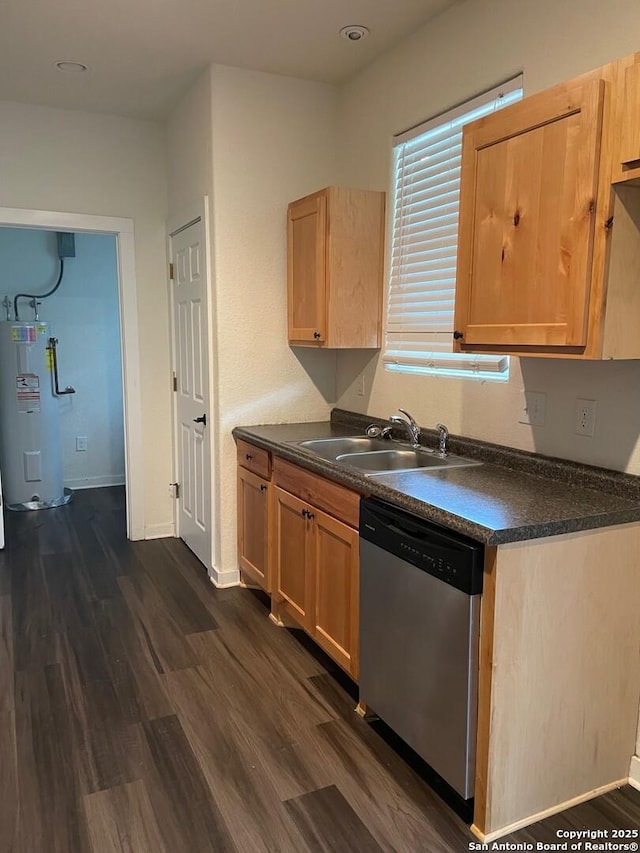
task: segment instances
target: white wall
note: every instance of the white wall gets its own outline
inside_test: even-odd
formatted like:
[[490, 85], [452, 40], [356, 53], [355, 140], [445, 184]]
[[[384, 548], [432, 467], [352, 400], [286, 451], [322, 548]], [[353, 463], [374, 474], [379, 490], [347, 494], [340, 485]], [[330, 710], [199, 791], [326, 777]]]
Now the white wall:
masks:
[[[388, 189], [391, 164], [391, 141], [393, 134], [416, 124], [523, 70], [526, 95], [625, 55], [640, 47], [640, 17], [635, 0], [614, 0], [606, 5], [592, 0], [539, 0], [535, 3], [515, 3], [504, 0], [468, 0], [448, 10], [365, 71], [343, 89], [341, 102], [342, 182], [373, 189]], [[446, 422], [452, 432], [640, 474], [640, 401], [636, 392], [640, 382], [640, 362], [588, 364], [557, 360], [512, 358], [511, 382], [504, 384], [404, 375], [384, 371], [377, 356], [346, 352], [338, 357], [339, 406], [382, 416], [390, 415], [399, 405], [408, 407], [422, 425], [432, 428], [437, 421]], [[598, 400], [596, 436], [590, 439], [573, 435], [574, 404], [577, 396]], [[523, 388], [547, 394], [546, 425], [534, 428], [520, 424]], [[365, 372], [366, 394], [358, 397], [359, 375]]]
[[[77, 393], [59, 398], [64, 485], [74, 488], [124, 484], [124, 442], [116, 242], [113, 235], [76, 234], [76, 257], [66, 259], [63, 280], [55, 293], [40, 304], [40, 318], [50, 323], [51, 333], [59, 338], [58, 357], [60, 386], [72, 385]], [[0, 228], [0, 299], [6, 294], [12, 299], [19, 292], [46, 293], [56, 284], [59, 266], [55, 233], [34, 229]], [[21, 319], [29, 320], [34, 316], [28, 299], [21, 299], [18, 304]], [[76, 451], [76, 436], [87, 436], [88, 450]]]
[[208, 68], [185, 95], [170, 116], [166, 128], [167, 150], [168, 200], [169, 217], [178, 216], [205, 195], [210, 195], [213, 189], [211, 73]]
[[286, 341], [286, 213], [288, 202], [335, 181], [337, 106], [337, 91], [329, 85], [215, 65], [212, 70], [214, 195], [212, 208], [215, 236], [214, 280], [217, 316], [221, 557], [222, 570], [236, 569], [235, 488], [235, 449], [230, 430], [237, 424], [325, 420], [335, 399], [335, 356], [330, 352], [291, 351]]
[[144, 444], [144, 509], [146, 534], [152, 535], [171, 530], [172, 508], [167, 486], [171, 479], [171, 412], [170, 407], [168, 321], [166, 286], [165, 220], [167, 207], [164, 138], [162, 128], [154, 123], [115, 117], [2, 102], [0, 106], [0, 182], [2, 206], [125, 217], [134, 219], [140, 350], [141, 392]]
[[[193, 218], [195, 204], [199, 213], [202, 200], [206, 195], [212, 207], [213, 191], [211, 68], [207, 68], [175, 108], [167, 122], [168, 194], [170, 226], [183, 226]], [[207, 309], [209, 340], [209, 377], [210, 395], [207, 430], [211, 444], [211, 468], [212, 564], [217, 568], [220, 564], [220, 525], [219, 502], [220, 478], [218, 460], [219, 443], [217, 329], [215, 310], [216, 306], [215, 293], [207, 294]], [[214, 235], [214, 218], [209, 215], [209, 244], [213, 247]], [[213, 257], [207, 257], [208, 271], [208, 281], [212, 280]]]
[[167, 130], [169, 166], [169, 209], [172, 217], [207, 193], [210, 200], [212, 256], [210, 260], [213, 295], [210, 362], [214, 373], [214, 396], [212, 461], [214, 498], [214, 567], [222, 583], [237, 578], [236, 539], [236, 454], [231, 432], [234, 425], [326, 419], [335, 400], [335, 354], [291, 350], [286, 343], [286, 211], [289, 201], [336, 182], [338, 94], [333, 86], [216, 65], [200, 78], [170, 117]]

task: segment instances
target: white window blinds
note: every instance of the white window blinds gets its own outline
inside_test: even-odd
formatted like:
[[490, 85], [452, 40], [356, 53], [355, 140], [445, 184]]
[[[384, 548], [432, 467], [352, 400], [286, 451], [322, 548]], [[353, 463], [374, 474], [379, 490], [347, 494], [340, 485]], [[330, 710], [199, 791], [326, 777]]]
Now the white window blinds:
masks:
[[452, 345], [462, 138], [463, 125], [522, 98], [522, 76], [511, 81], [421, 125], [395, 137], [394, 199], [390, 278], [383, 359], [387, 369], [408, 372], [428, 372], [499, 379], [508, 377], [508, 357], [452, 353]]

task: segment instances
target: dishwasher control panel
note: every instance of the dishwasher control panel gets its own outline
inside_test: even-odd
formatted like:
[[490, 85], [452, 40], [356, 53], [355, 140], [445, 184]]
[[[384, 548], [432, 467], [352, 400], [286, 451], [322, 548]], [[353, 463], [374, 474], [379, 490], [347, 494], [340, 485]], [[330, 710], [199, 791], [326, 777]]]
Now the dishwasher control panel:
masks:
[[469, 594], [481, 593], [484, 562], [484, 548], [483, 544], [448, 530], [375, 498], [363, 498], [361, 502], [360, 519], [360, 537], [371, 542], [400, 557], [420, 569]]

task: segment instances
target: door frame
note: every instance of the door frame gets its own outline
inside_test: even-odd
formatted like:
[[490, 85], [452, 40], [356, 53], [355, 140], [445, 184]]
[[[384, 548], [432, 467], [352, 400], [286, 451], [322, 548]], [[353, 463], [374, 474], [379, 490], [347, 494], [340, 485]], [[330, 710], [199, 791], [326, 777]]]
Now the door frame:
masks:
[[143, 444], [138, 322], [137, 289], [135, 262], [134, 219], [54, 211], [0, 207], [0, 227], [72, 231], [76, 233], [95, 233], [115, 236], [116, 244], [119, 314], [121, 345], [124, 429], [126, 512], [127, 537], [131, 540], [145, 539]]
[[[206, 300], [207, 336], [207, 347], [209, 363], [209, 412], [207, 426], [210, 444], [210, 464], [211, 546], [210, 565], [206, 566], [209, 577], [216, 586], [229, 584], [217, 569], [220, 563], [219, 488], [218, 442], [217, 361], [214, 357], [216, 337], [215, 314], [212, 280], [212, 235], [208, 196], [204, 195], [178, 213], [168, 218], [166, 226], [167, 256], [170, 263], [174, 263], [172, 237], [198, 221], [202, 223], [204, 247], [204, 296]], [[177, 372], [176, 343], [176, 327], [173, 303], [174, 282], [167, 275], [170, 322], [171, 354], [171, 371]], [[176, 395], [172, 392], [173, 480], [177, 479], [178, 465], [178, 433]], [[175, 500], [173, 512], [175, 535], [180, 537], [178, 505]]]

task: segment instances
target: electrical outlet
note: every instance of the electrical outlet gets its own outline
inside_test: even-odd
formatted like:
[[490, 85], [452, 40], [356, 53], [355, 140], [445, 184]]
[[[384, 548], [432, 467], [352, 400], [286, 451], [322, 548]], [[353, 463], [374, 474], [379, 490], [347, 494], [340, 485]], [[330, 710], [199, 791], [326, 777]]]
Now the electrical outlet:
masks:
[[578, 435], [588, 436], [590, 437], [594, 436], [596, 419], [596, 401], [592, 400], [577, 399], [575, 406], [575, 421], [574, 432]]
[[365, 396], [365, 377], [362, 373], [358, 381], [357, 392], [358, 396]]
[[523, 394], [523, 410], [518, 423], [534, 426], [544, 426], [546, 410], [546, 394], [537, 392], [531, 392], [525, 391]]
[[87, 436], [76, 436], [76, 451], [79, 452], [88, 450], [88, 440]]

